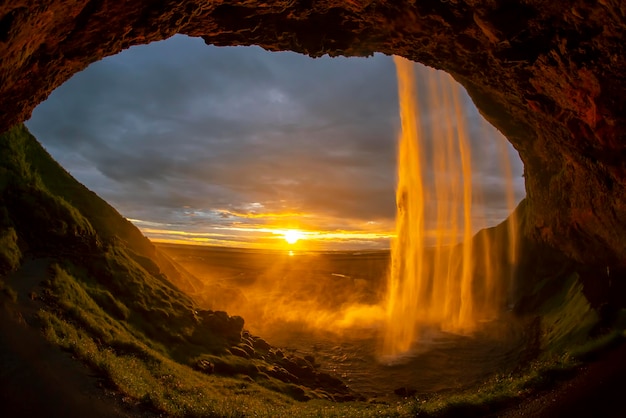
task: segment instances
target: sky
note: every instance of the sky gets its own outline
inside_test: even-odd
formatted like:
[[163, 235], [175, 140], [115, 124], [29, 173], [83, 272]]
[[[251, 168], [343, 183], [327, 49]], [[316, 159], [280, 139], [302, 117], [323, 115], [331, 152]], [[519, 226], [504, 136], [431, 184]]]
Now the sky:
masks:
[[[95, 63], [63, 84], [36, 108], [26, 125], [53, 157], [77, 179], [102, 197], [153, 240], [239, 247], [308, 249], [312, 250], [387, 249], [394, 234], [397, 141], [400, 130], [396, 76], [392, 57], [377, 54], [368, 58], [313, 58], [289, 52], [269, 52], [257, 47], [208, 47], [201, 39], [177, 35], [165, 41], [134, 47]], [[511, 160], [515, 202], [524, 197], [523, 168], [516, 152], [496, 130], [484, 122], [466, 95], [464, 101], [474, 163], [473, 185], [484, 188], [475, 225], [494, 226], [510, 213], [501, 166], [503, 158]], [[420, 96], [422, 125], [434, 123], [438, 109]], [[298, 243], [286, 244], [283, 234], [289, 230], [300, 231]], [[415, 65], [418, 79], [425, 79], [430, 68]]]

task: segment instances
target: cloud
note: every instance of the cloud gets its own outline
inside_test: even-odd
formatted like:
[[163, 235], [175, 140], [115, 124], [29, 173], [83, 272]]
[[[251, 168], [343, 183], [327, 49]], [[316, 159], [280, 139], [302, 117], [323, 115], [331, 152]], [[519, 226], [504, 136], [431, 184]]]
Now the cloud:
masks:
[[[369, 222], [392, 226], [395, 209], [395, 153], [399, 124], [395, 71], [391, 58], [380, 54], [367, 58], [312, 58], [288, 52], [270, 53], [256, 47], [219, 48], [206, 46], [202, 40], [177, 35], [166, 41], [138, 47], [95, 63], [60, 87], [35, 110], [27, 126], [58, 161], [86, 185], [109, 201], [126, 217], [174, 225], [181, 229], [252, 221], [253, 217], [237, 216], [251, 213], [250, 205], [257, 202], [256, 212], [301, 214], [301, 222], [316, 228], [356, 228]], [[472, 147], [477, 149], [477, 181], [499, 191], [503, 184], [495, 169], [497, 158], [492, 150], [478, 150], [484, 135], [477, 113], [472, 115]], [[485, 195], [487, 205], [502, 199], [502, 191]], [[438, 109], [425, 106], [425, 120]], [[512, 169], [519, 174], [521, 162]]]

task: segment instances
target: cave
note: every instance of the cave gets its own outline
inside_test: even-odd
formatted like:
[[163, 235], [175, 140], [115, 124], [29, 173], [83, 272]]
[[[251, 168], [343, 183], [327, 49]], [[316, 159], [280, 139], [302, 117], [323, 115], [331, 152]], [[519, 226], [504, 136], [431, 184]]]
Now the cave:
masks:
[[[599, 312], [599, 330], [614, 317], [618, 305], [623, 306], [623, 272], [626, 267], [626, 192], [626, 169], [622, 141], [626, 127], [626, 63], [623, 59], [626, 47], [626, 5], [617, 0], [550, 2], [543, 0], [426, 0], [395, 2], [387, 0], [241, 2], [165, 1], [150, 4], [129, 0], [114, 2], [82, 0], [70, 3], [52, 0], [37, 4], [21, 1], [0, 5], [0, 91], [4, 100], [0, 105], [0, 132], [24, 133], [19, 126], [53, 90], [92, 63], [130, 47], [170, 38], [176, 34], [202, 38], [207, 45], [225, 46], [256, 45], [271, 51], [288, 50], [311, 56], [368, 56], [374, 53], [400, 56], [448, 73], [465, 88], [482, 115], [507, 137], [523, 161], [526, 192], [523, 228], [531, 253], [555, 270], [548, 273], [548, 288], [566, 276], [559, 273], [560, 264], [576, 263], [585, 296], [593, 309]], [[95, 298], [121, 321], [136, 319], [149, 337], [179, 348], [183, 343], [212, 344], [211, 335], [226, 334], [224, 346], [246, 345], [270, 353], [270, 344], [243, 331], [243, 320], [220, 311], [199, 310], [175, 288], [193, 285], [124, 219], [117, 217], [115, 226], [95, 224], [93, 228], [64, 203], [50, 198], [43, 189], [33, 198], [21, 189], [11, 195], [31, 204], [26, 209], [36, 209], [41, 200], [57, 211], [40, 216], [41, 225], [31, 224], [23, 207], [7, 200], [15, 226], [32, 235], [7, 235], [15, 249], [27, 240], [31, 248], [46, 254], [62, 249], [72, 262], [85, 267], [82, 271], [65, 266], [50, 266], [56, 281], [87, 271], [98, 285], [110, 284], [115, 298], [104, 288], [90, 288]], [[187, 356], [183, 362], [209, 375], [229, 365], [214, 363], [216, 358]], [[119, 284], [112, 272], [123, 271], [148, 283], [146, 294], [134, 293], [126, 282]], [[171, 313], [142, 304], [153, 290], [173, 306]], [[116, 212], [95, 198], [78, 211], [109, 213]], [[60, 220], [49, 240], [39, 240], [39, 234], [56, 215]], [[327, 384], [343, 389], [341, 382], [329, 376], [315, 375]], [[115, 346], [119, 353], [135, 355], [132, 343]], [[530, 299], [519, 302], [528, 312], [541, 303]], [[284, 361], [283, 353], [271, 348], [274, 361]], [[61, 171], [46, 162], [49, 172], [62, 177]], [[352, 400], [352, 395], [337, 391], [338, 399]], [[178, 281], [174, 286], [164, 284], [166, 275]], [[256, 377], [259, 370], [252, 368], [243, 374]], [[118, 240], [129, 243], [128, 250], [117, 245]], [[89, 192], [72, 185], [82, 197]], [[296, 390], [291, 394], [296, 400], [304, 394]], [[117, 240], [116, 229], [128, 234]], [[81, 255], [70, 254], [78, 247], [84, 250]], [[98, 263], [109, 263], [98, 273]], [[17, 269], [20, 259], [7, 269]], [[33, 304], [39, 296], [31, 293]]]
[[290, 50], [314, 57], [324, 55], [366, 56], [376, 52], [399, 55], [449, 73], [465, 87], [483, 116], [506, 136], [519, 153], [524, 165], [530, 219], [525, 233], [532, 238], [551, 244], [579, 262], [599, 266], [623, 266], [626, 262], [626, 242], [622, 238], [626, 229], [626, 197], [623, 186], [626, 179], [622, 141], [626, 124], [624, 91], [626, 68], [624, 53], [625, 6], [616, 0], [593, 3], [582, 0], [558, 4], [541, 0], [515, 1], [428, 0], [402, 3], [366, 0], [345, 2], [211, 2], [161, 2], [157, 5], [146, 5], [132, 1], [116, 2], [82, 1], [70, 5], [55, 0], [38, 6], [17, 2], [0, 7], [0, 91], [4, 99], [0, 111], [0, 131], [26, 120], [36, 105], [44, 100], [52, 90], [96, 60], [135, 45], [165, 39], [177, 33], [203, 38], [208, 45], [258, 45], [269, 50]]

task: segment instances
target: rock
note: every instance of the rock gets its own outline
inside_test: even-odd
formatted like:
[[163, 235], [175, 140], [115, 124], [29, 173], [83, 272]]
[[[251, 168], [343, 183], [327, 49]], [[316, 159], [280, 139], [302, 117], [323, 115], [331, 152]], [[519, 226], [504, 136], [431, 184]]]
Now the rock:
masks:
[[243, 349], [239, 347], [235, 346], [233, 346], [228, 349], [232, 355], [233, 355], [247, 359], [250, 359], [250, 355]]
[[318, 382], [321, 387], [330, 388], [340, 388], [338, 387], [344, 388], [345, 384], [339, 379], [327, 373], [317, 373], [316, 376]]
[[329, 55], [366, 56], [376, 52], [399, 55], [451, 73], [466, 89], [484, 116], [510, 140], [524, 161], [528, 207], [527, 234], [537, 240], [549, 242], [580, 262], [599, 265], [626, 266], [626, 115], [626, 12], [623, 2], [615, 0], [598, 1], [570, 0], [563, 2], [544, 0], [511, 1], [503, 0], [340, 1], [302, 2], [239, 2], [213, 1], [109, 2], [49, 0], [43, 8], [36, 2], [3, 2], [0, 6], [0, 98], [0, 132], [29, 118], [32, 110], [60, 85], [92, 62], [134, 45], [165, 39], [176, 33], [202, 37], [208, 45], [258, 45], [269, 50], [291, 50], [313, 56]]
[[246, 343], [243, 343], [237, 346], [242, 349], [251, 357], [255, 357], [256, 355], [254, 348], [250, 345]]
[[207, 360], [200, 360], [196, 363], [195, 368], [198, 370], [203, 372], [207, 374], [213, 374], [215, 370], [215, 365], [209, 361]]
[[239, 342], [241, 339], [241, 333], [243, 328], [244, 322], [243, 318], [236, 316], [229, 316], [226, 312], [220, 311], [198, 311], [197, 315], [201, 320], [203, 325], [215, 334], [223, 336], [229, 340]]
[[[259, 374], [260, 370], [253, 362], [247, 361], [233, 361], [234, 359], [229, 356], [222, 357], [224, 358], [217, 357], [213, 359], [214, 363], [214, 372], [217, 374], [229, 376], [240, 375], [245, 375], [254, 378]], [[237, 353], [245, 357], [246, 353], [242, 350]], [[237, 355], [232, 353], [230, 354]]]
[[295, 376], [282, 367], [278, 366], [274, 366], [266, 371], [266, 374], [279, 380], [288, 383], [299, 383], [299, 379]]
[[315, 377], [315, 373], [312, 367], [306, 364], [302, 364], [295, 359], [286, 359], [286, 358], [280, 361], [280, 365], [285, 368], [288, 372], [301, 379], [312, 379]]
[[252, 341], [252, 345], [255, 350], [263, 351], [266, 352], [270, 350], [272, 346], [263, 339], [259, 337], [255, 337]]
[[294, 385], [289, 385], [288, 390], [288, 394], [294, 399], [302, 402], [310, 400], [311, 398], [307, 395], [302, 387]]
[[[315, 370], [310, 360], [295, 356], [283, 357], [274, 356], [274, 365], [265, 372], [267, 375], [286, 383], [298, 384], [315, 390], [315, 393], [324, 398], [341, 401], [363, 400], [339, 379], [327, 373], [321, 373]], [[280, 350], [272, 349], [272, 351], [280, 352]], [[295, 394], [290, 394], [293, 398]]]

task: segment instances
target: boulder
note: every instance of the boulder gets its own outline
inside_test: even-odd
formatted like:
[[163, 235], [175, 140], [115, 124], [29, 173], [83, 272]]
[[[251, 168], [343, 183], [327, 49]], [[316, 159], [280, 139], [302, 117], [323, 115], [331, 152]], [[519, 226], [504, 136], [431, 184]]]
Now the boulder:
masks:
[[239, 316], [229, 316], [226, 312], [220, 311], [209, 311], [198, 311], [197, 315], [201, 320], [203, 326], [210, 330], [213, 334], [222, 336], [231, 341], [239, 342], [241, 339], [241, 335], [245, 321]]

